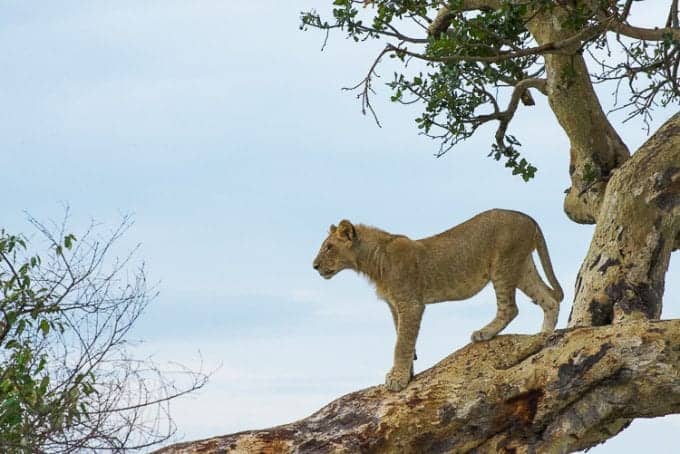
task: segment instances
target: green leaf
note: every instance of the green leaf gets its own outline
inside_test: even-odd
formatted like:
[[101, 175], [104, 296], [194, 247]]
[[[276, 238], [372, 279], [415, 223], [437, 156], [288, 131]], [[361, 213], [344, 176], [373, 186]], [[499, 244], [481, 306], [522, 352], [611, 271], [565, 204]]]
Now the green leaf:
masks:
[[70, 250], [72, 248], [73, 244], [76, 240], [75, 236], [73, 234], [69, 234], [64, 237], [64, 246], [68, 249]]
[[40, 395], [44, 395], [46, 394], [48, 385], [49, 385], [50, 379], [48, 375], [47, 375], [42, 378], [42, 379], [39, 386], [39, 391]]
[[49, 323], [46, 319], [42, 319], [40, 322], [39, 327], [45, 337], [49, 332], [50, 330], [50, 326]]

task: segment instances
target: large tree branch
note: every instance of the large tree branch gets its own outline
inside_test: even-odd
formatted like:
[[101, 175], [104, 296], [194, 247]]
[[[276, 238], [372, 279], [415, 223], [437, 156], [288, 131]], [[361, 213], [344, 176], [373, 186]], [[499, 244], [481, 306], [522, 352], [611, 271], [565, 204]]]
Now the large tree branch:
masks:
[[672, 249], [677, 248], [677, 239], [680, 232], [680, 112], [672, 117], [624, 164], [614, 173], [607, 186], [598, 223], [588, 252], [577, 278], [575, 300], [569, 326], [584, 326], [608, 324], [617, 318], [639, 314], [649, 318], [657, 318], [660, 314], [666, 273]]
[[392, 394], [380, 385], [344, 396], [301, 421], [269, 429], [245, 432], [171, 446], [157, 452], [164, 453], [232, 452], [245, 453], [313, 453], [360, 452], [441, 453], [474, 451], [483, 453], [566, 452], [588, 448], [609, 438], [624, 428], [631, 417], [651, 417], [680, 412], [680, 351], [680, 320], [658, 322], [638, 321], [597, 328], [582, 328], [532, 336], [514, 335], [500, 336], [492, 340], [468, 345], [421, 374], [402, 392]]
[[608, 20], [608, 30], [613, 31], [619, 34], [635, 39], [650, 41], [662, 41], [668, 38], [677, 40], [680, 39], [680, 26], [678, 16], [678, 0], [671, 0], [669, 10], [668, 16], [665, 27], [658, 27], [650, 28], [638, 27], [627, 23], [627, 19], [631, 10], [632, 0], [628, 0], [621, 11], [617, 16], [602, 16], [603, 20]]
[[638, 27], [617, 21], [611, 21], [608, 26], [608, 30], [627, 36], [631, 38], [649, 41], [661, 41], [670, 38], [678, 40], [680, 37], [680, 29], [678, 28], [667, 27], [661, 28], [652, 28], [654, 29]]
[[[548, 98], [550, 105], [560, 124], [570, 140], [570, 174], [573, 185], [568, 189], [564, 204], [565, 213], [573, 220], [580, 223], [596, 223], [603, 195], [612, 171], [628, 159], [629, 151], [607, 118], [594, 91], [587, 66], [581, 53], [582, 41], [572, 40], [569, 47], [565, 46], [560, 53], [545, 54]], [[556, 8], [554, 10], [537, 12], [526, 25], [539, 45], [568, 40], [573, 34], [563, 27], [554, 27], [556, 22], [565, 21], [568, 13]], [[600, 31], [608, 25], [605, 20], [591, 29]]]

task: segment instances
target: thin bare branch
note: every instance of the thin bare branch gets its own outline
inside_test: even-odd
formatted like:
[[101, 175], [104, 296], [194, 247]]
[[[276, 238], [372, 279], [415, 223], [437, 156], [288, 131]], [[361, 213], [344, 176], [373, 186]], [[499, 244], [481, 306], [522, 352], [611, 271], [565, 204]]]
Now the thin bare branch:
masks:
[[362, 114], [366, 114], [367, 110], [370, 111], [377, 125], [381, 126], [379, 119], [370, 102], [370, 94], [373, 92], [372, 85], [374, 77], [379, 77], [376, 72], [377, 66], [384, 55], [392, 51], [393, 46], [389, 43], [377, 56], [371, 66], [366, 76], [357, 84], [351, 87], [344, 87], [343, 90], [349, 91], [359, 89], [357, 88], [362, 87], [361, 91], [356, 97], [361, 100]]

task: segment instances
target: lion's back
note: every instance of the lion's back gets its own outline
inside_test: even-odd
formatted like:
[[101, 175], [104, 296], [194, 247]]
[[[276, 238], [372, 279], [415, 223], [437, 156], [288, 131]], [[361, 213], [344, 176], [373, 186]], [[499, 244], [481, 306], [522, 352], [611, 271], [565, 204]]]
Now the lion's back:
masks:
[[[420, 240], [426, 247], [448, 245], [467, 249], [474, 248], [478, 253], [493, 249], [504, 248], [524, 238], [533, 240], [536, 227], [535, 221], [529, 216], [518, 211], [499, 209], [492, 209], [478, 214], [464, 222], [436, 235]], [[450, 250], [455, 248], [446, 247]]]
[[451, 297], [455, 295], [455, 299], [466, 298], [478, 292], [489, 280], [499, 263], [511, 261], [513, 266], [520, 266], [535, 247], [535, 239], [536, 225], [532, 218], [525, 214], [509, 210], [496, 209], [483, 212], [460, 224], [439, 234], [417, 241], [422, 247], [420, 271], [427, 282], [425, 286], [433, 295], [443, 293]]

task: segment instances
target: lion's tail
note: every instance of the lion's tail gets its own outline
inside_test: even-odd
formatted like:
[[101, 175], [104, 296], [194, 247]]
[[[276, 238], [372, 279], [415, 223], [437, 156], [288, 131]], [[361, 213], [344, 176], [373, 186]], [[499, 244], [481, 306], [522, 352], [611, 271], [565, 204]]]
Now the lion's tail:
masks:
[[535, 223], [536, 227], [536, 233], [535, 237], [536, 243], [536, 248], [542, 267], [549, 282], [552, 288], [552, 293], [555, 299], [559, 302], [563, 301], [564, 293], [555, 275], [549, 255], [545, 239], [541, 230], [537, 223]]

